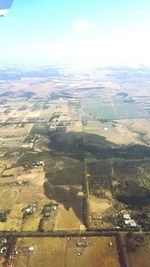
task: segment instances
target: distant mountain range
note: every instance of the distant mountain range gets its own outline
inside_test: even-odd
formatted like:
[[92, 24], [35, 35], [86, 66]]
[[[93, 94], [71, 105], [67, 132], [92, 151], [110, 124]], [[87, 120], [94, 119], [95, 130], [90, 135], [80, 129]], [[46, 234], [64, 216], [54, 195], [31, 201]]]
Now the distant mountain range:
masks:
[[14, 80], [28, 77], [32, 78], [36, 78], [44, 77], [42, 78], [54, 77], [58, 77], [59, 75], [58, 69], [56, 68], [51, 67], [47, 68], [31, 69], [27, 70], [27, 69], [8, 67], [9, 68], [4, 68], [0, 69], [0, 80]]

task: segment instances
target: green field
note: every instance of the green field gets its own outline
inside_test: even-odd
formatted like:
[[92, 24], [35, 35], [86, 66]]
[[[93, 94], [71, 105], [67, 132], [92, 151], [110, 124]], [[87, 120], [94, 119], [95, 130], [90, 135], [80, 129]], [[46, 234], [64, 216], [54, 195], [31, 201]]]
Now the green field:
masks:
[[126, 119], [143, 118], [148, 117], [147, 113], [142, 106], [133, 102], [129, 103], [125, 103], [121, 100], [119, 101], [113, 100], [107, 99], [109, 100], [103, 100], [98, 98], [94, 98], [90, 99], [86, 98], [82, 100], [82, 104], [83, 116], [85, 120], [90, 120], [96, 117], [96, 118], [100, 119], [109, 120]]

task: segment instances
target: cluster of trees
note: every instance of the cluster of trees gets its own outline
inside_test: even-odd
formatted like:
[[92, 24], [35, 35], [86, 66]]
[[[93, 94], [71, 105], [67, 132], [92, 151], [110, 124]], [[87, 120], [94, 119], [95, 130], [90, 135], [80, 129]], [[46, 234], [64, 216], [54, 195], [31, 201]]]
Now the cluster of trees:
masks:
[[135, 234], [131, 233], [133, 232], [129, 232], [126, 236], [125, 240], [125, 244], [128, 252], [133, 252], [137, 250], [138, 248], [139, 247], [143, 245], [144, 241], [144, 237], [143, 235]]
[[133, 205], [137, 206], [140, 205], [145, 205], [149, 203], [150, 203], [150, 189], [140, 185], [138, 182], [139, 181], [130, 180], [128, 181], [116, 186], [114, 189], [114, 192], [117, 200], [129, 205]]

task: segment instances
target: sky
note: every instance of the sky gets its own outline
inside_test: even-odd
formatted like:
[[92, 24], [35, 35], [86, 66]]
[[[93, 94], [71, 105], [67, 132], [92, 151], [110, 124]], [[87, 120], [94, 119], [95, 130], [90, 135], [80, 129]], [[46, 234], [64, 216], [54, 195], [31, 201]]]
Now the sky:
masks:
[[63, 64], [92, 65], [126, 65], [130, 66], [143, 65], [150, 65], [150, 0], [14, 0], [13, 4], [9, 13], [4, 17], [0, 17], [0, 64], [54, 64], [59, 63]]
[[13, 1], [14, 0], [0, 0], [0, 8], [3, 8], [1, 9], [5, 8], [5, 9], [10, 7]]

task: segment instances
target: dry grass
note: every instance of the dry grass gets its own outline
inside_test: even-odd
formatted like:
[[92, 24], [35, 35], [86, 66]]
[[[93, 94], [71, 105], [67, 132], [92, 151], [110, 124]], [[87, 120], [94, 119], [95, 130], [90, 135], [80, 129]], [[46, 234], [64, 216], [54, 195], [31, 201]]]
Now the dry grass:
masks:
[[139, 144], [143, 143], [140, 141], [138, 133], [136, 133], [133, 129], [129, 129], [124, 123], [123, 125], [123, 121], [118, 121], [118, 120], [114, 123], [116, 123], [115, 127], [112, 127], [111, 123], [102, 123], [98, 121], [89, 121], [87, 125], [83, 128], [86, 133], [99, 135], [104, 137], [109, 141], [118, 144], [124, 144], [126, 145], [130, 143], [141, 143]]
[[[14, 263], [16, 267], [36, 267], [34, 266], [43, 267], [49, 266], [54, 267], [77, 267], [75, 266], [84, 267], [92, 267], [90, 266], [97, 267], [120, 267], [117, 251], [116, 247], [115, 238], [111, 237], [87, 237], [86, 240], [87, 244], [87, 248], [78, 248], [75, 243], [81, 238], [69, 238], [69, 240], [65, 238], [30, 238], [18, 239], [17, 246], [21, 251], [20, 255]], [[34, 248], [34, 252], [28, 252], [28, 247], [32, 245]], [[112, 242], [113, 246], [109, 246], [110, 242]], [[77, 253], [81, 253], [81, 256], [78, 256]]]
[[[23, 173], [15, 178], [5, 178], [8, 185], [2, 188], [0, 194], [0, 210], [11, 210], [9, 215], [7, 217], [7, 222], [0, 222], [0, 230], [15, 231], [22, 231], [20, 230], [29, 231], [37, 231], [41, 217], [41, 212], [45, 204], [49, 202], [49, 199], [45, 196], [44, 191], [43, 184], [45, 180], [45, 174], [43, 168], [37, 168], [39, 169], [34, 169], [29, 172], [31, 173]], [[24, 221], [23, 218], [23, 214], [22, 209], [28, 207], [32, 203], [36, 203], [36, 209], [35, 213]], [[25, 180], [27, 184], [23, 186], [22, 182]], [[20, 183], [19, 185], [12, 184], [15, 182]], [[14, 168], [14, 172], [16, 176], [16, 174]], [[10, 173], [9, 174], [10, 177]]]
[[55, 222], [54, 229], [55, 230], [84, 230], [85, 228], [83, 224], [79, 219], [74, 212], [72, 208], [66, 209], [65, 208], [63, 205], [59, 205], [59, 207]]

